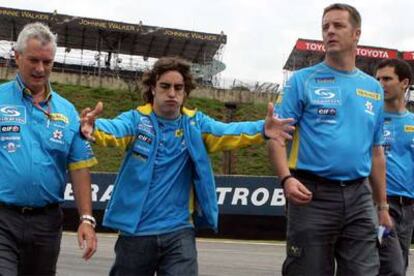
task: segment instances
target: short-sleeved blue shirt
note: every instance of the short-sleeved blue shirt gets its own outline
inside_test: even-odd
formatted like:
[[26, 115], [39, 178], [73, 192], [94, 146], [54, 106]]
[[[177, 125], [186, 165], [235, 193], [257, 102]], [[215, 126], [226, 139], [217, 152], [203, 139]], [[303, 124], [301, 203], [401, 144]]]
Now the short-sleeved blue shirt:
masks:
[[79, 116], [74, 106], [49, 88], [49, 93], [45, 101], [37, 107], [32, 103], [32, 97], [18, 75], [15, 80], [6, 83], [0, 86], [0, 164], [1, 168], [0, 187], [0, 202], [22, 206], [42, 206], [53, 203], [62, 202], [66, 180], [67, 169], [74, 170], [93, 166], [96, 162], [90, 144], [79, 135]]
[[402, 113], [394, 113], [384, 112], [384, 129], [386, 164], [387, 195], [394, 196], [403, 196], [411, 198], [414, 198], [414, 114], [407, 111]]
[[308, 170], [316, 174], [330, 179], [341, 180], [349, 180], [369, 176], [371, 168], [372, 147], [383, 143], [383, 91], [379, 83], [370, 76], [357, 69], [351, 72], [337, 71], [324, 63], [320, 63], [314, 66], [297, 71], [286, 84], [281, 104], [274, 111], [283, 118], [293, 117], [296, 121], [296, 128], [293, 141], [290, 148], [289, 159], [289, 168]]

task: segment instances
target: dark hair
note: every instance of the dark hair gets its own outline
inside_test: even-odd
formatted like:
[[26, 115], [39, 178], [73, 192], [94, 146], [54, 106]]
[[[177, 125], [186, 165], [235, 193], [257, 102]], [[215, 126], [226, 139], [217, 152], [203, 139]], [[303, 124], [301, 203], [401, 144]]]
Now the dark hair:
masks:
[[394, 73], [398, 76], [399, 80], [399, 81], [403, 81], [404, 79], [408, 79], [409, 81], [409, 85], [413, 84], [412, 83], [412, 73], [411, 66], [405, 61], [401, 59], [385, 59], [381, 61], [380, 61], [377, 66], [375, 71], [386, 67], [390, 67], [394, 68]]
[[357, 9], [350, 5], [341, 3], [336, 3], [330, 5], [325, 8], [323, 14], [322, 18], [324, 17], [327, 12], [334, 10], [338, 10], [347, 11], [349, 14], [350, 23], [351, 23], [353, 27], [356, 27], [360, 28], [361, 26], [361, 18], [360, 14]]
[[145, 103], [153, 103], [154, 95], [153, 97], [152, 90], [155, 86], [157, 81], [161, 76], [163, 74], [169, 71], [178, 71], [182, 76], [184, 80], [184, 88], [187, 98], [190, 93], [195, 87], [190, 69], [190, 63], [181, 58], [177, 57], [163, 57], [154, 63], [153, 68], [149, 71], [144, 72], [142, 79], [143, 88], [144, 88], [143, 96]]

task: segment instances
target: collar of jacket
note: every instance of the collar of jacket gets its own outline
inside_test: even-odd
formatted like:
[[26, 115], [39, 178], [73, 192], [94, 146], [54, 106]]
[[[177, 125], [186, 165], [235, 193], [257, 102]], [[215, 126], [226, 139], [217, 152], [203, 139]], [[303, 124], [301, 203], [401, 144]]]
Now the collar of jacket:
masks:
[[[145, 115], [150, 115], [153, 111], [152, 104], [150, 103], [146, 103], [148, 104], [142, 105], [137, 107], [137, 110], [141, 113]], [[181, 111], [183, 114], [189, 116], [187, 117], [192, 117], [196, 114], [197, 110], [195, 109], [189, 109], [185, 107], [182, 107]]]

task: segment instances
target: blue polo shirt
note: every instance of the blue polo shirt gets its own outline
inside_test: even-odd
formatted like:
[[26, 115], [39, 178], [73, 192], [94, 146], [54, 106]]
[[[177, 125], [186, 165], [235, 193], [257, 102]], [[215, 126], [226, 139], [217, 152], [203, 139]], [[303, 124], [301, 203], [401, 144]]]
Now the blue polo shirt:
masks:
[[148, 195], [145, 201], [141, 220], [137, 228], [135, 235], [151, 235], [167, 233], [184, 228], [193, 227], [190, 218], [190, 196], [193, 174], [192, 162], [184, 138], [182, 115], [177, 120], [168, 120], [157, 117], [158, 127], [160, 136], [155, 159], [153, 177], [149, 187]]
[[371, 168], [372, 147], [383, 143], [383, 91], [379, 83], [372, 77], [357, 69], [349, 72], [335, 70], [323, 63], [297, 71], [286, 84], [281, 104], [274, 111], [283, 118], [293, 117], [296, 121], [296, 128], [293, 141], [289, 151], [289, 168], [294, 169], [308, 170], [320, 176], [336, 180], [349, 180], [369, 176]]
[[21, 80], [18, 74], [16, 79], [0, 86], [0, 164], [1, 168], [0, 187], [0, 202], [16, 205], [38, 207], [53, 203], [63, 202], [64, 190], [66, 183], [67, 169], [72, 170], [90, 167], [97, 163], [89, 143], [80, 137], [79, 130], [79, 119], [78, 114], [74, 106], [49, 88], [49, 93], [45, 101], [36, 107], [32, 102], [30, 93]]
[[407, 111], [400, 113], [394, 113], [384, 112], [384, 132], [385, 144], [384, 144], [386, 159], [386, 165], [387, 195], [392, 196], [403, 196], [411, 198], [414, 198], [414, 114]]

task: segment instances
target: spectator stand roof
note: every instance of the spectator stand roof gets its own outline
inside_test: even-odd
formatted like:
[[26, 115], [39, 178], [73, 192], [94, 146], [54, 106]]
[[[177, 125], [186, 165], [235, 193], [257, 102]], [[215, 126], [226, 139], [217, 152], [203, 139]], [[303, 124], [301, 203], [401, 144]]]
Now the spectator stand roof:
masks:
[[18, 33], [25, 24], [37, 21], [45, 23], [51, 27], [52, 31], [58, 34], [58, 46], [68, 49], [85, 49], [93, 51], [143, 56], [144, 58], [159, 58], [165, 56], [180, 56], [192, 62], [201, 64], [212, 61], [214, 56], [221, 47], [226, 44], [227, 36], [222, 33], [216, 34], [183, 30], [153, 26], [143, 25], [141, 21], [137, 24], [133, 24], [67, 15], [59, 14], [57, 12], [49, 13], [0, 7], [0, 40], [16, 41]]

